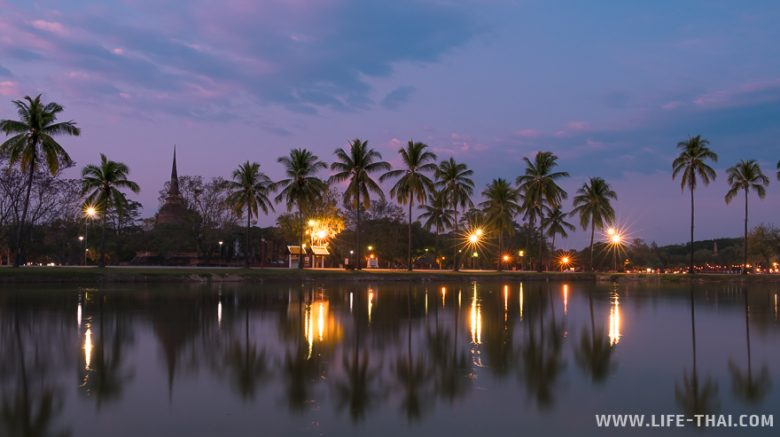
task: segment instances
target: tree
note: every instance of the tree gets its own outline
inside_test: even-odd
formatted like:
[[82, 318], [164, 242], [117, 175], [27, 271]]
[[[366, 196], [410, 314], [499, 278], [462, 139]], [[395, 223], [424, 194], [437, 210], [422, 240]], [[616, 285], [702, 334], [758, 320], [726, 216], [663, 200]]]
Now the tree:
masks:
[[135, 193], [140, 192], [140, 187], [134, 182], [127, 179], [129, 174], [129, 167], [123, 163], [110, 160], [102, 153], [100, 165], [87, 165], [82, 170], [82, 195], [86, 195], [86, 203], [96, 206], [101, 215], [102, 229], [99, 267], [105, 267], [105, 238], [107, 217], [110, 210], [119, 214], [123, 212], [129, 203], [122, 189], [127, 189]]
[[568, 232], [574, 231], [576, 229], [574, 225], [566, 221], [567, 214], [562, 211], [559, 207], [554, 207], [548, 214], [546, 218], [542, 223], [542, 227], [546, 230], [546, 235], [552, 238], [551, 249], [551, 253], [555, 254], [555, 244], [556, 236], [560, 235], [564, 238], [568, 238]]
[[29, 206], [30, 193], [33, 183], [33, 177], [39, 166], [44, 165], [52, 175], [56, 174], [60, 168], [72, 165], [72, 160], [63, 147], [53, 137], [63, 134], [75, 136], [80, 135], [80, 130], [73, 121], [57, 122], [57, 115], [63, 111], [62, 106], [54, 102], [43, 104], [40, 94], [34, 98], [27, 96], [22, 100], [13, 101], [19, 116], [19, 120], [0, 120], [0, 130], [11, 137], [0, 146], [0, 154], [8, 156], [10, 165], [18, 164], [19, 168], [27, 177], [27, 187], [21, 219], [17, 226], [16, 244], [14, 260], [14, 267], [20, 266], [24, 255], [22, 239], [23, 230]]
[[384, 181], [390, 179], [399, 178], [390, 191], [392, 197], [402, 204], [408, 203], [408, 248], [407, 252], [408, 262], [408, 270], [412, 271], [412, 211], [415, 199], [421, 204], [425, 204], [429, 194], [435, 190], [433, 181], [426, 174], [433, 172], [437, 169], [435, 162], [437, 156], [428, 150], [428, 145], [410, 140], [405, 148], [398, 149], [405, 169], [391, 170], [381, 176], [379, 181]]
[[[473, 170], [469, 169], [465, 163], [458, 163], [452, 158], [449, 159], [441, 162], [435, 171], [436, 185], [444, 194], [447, 199], [448, 205], [454, 210], [454, 224], [453, 235], [456, 240], [459, 237], [458, 232], [458, 213], [460, 208], [473, 207], [473, 203], [470, 197], [474, 189], [474, 183], [472, 179]], [[459, 271], [458, 248], [457, 240], [453, 246], [454, 250], [453, 259], [453, 271]]]
[[694, 237], [694, 192], [698, 185], [699, 179], [705, 186], [716, 179], [716, 173], [714, 169], [707, 164], [707, 161], [717, 162], [718, 158], [717, 154], [708, 147], [709, 141], [698, 135], [676, 144], [681, 153], [677, 157], [673, 162], [673, 180], [681, 173], [681, 189], [685, 190], [686, 186], [690, 191], [691, 195], [691, 220], [690, 243], [690, 254], [689, 273], [694, 274], [694, 251], [693, 247]]
[[578, 190], [573, 201], [573, 209], [569, 215], [579, 215], [581, 228], [584, 230], [590, 225], [591, 231], [589, 250], [589, 269], [593, 272], [593, 254], [595, 230], [597, 226], [601, 228], [615, 221], [615, 212], [611, 204], [611, 200], [617, 200], [617, 194], [603, 178], [599, 177], [593, 177], [587, 182], [583, 183], [582, 187]]
[[453, 227], [453, 216], [454, 210], [450, 209], [447, 199], [444, 191], [437, 191], [429, 195], [429, 200], [427, 204], [423, 205], [424, 213], [418, 217], [423, 221], [423, 228], [428, 231], [435, 228], [436, 241], [435, 248], [438, 256], [439, 242], [439, 236], [443, 230]]
[[267, 175], [260, 170], [260, 163], [246, 161], [233, 171], [232, 176], [233, 180], [228, 182], [228, 189], [230, 193], [226, 199], [227, 204], [238, 214], [245, 210], [246, 218], [246, 228], [245, 267], [249, 269], [251, 218], [258, 217], [261, 209], [264, 214], [268, 214], [269, 210], [274, 211], [269, 195], [274, 191], [274, 184]]
[[728, 205], [740, 191], [744, 191], [745, 205], [744, 228], [744, 253], [742, 267], [742, 273], [747, 275], [748, 235], [748, 203], [749, 193], [752, 189], [762, 200], [766, 195], [766, 187], [769, 183], [769, 178], [764, 175], [758, 163], [754, 160], [741, 160], [734, 166], [727, 169], [728, 181], [730, 187], [725, 196], [725, 201]]
[[511, 234], [514, 230], [514, 216], [520, 213], [522, 209], [522, 199], [518, 190], [511, 187], [510, 183], [503, 179], [494, 179], [482, 193], [486, 200], [480, 204], [484, 211], [487, 223], [497, 234], [498, 243], [497, 266], [498, 271], [502, 271], [502, 264], [503, 236], [505, 232]]
[[[321, 197], [327, 190], [327, 183], [315, 176], [319, 170], [327, 168], [326, 164], [310, 151], [306, 149], [298, 148], [292, 150], [288, 156], [278, 158], [278, 162], [284, 166], [287, 178], [274, 183], [274, 188], [281, 187], [281, 191], [275, 198], [275, 203], [285, 202], [288, 212], [294, 208], [298, 210], [300, 230], [300, 244], [303, 250], [305, 226], [304, 214], [307, 207]], [[299, 257], [299, 269], [303, 269], [304, 264], [302, 251]]]
[[[543, 240], [543, 228], [541, 224], [544, 220], [544, 205], [552, 209], [561, 205], [562, 201], [567, 198], [567, 193], [556, 182], [562, 178], [570, 176], [567, 172], [553, 171], [558, 164], [556, 155], [551, 152], [541, 151], [535, 155], [533, 162], [527, 157], [523, 158], [526, 165], [524, 173], [515, 180], [524, 197], [525, 206], [534, 210], [532, 217], [537, 216], [540, 222], [539, 235], [541, 243]], [[540, 244], [538, 270], [542, 271], [543, 244]]]
[[380, 170], [389, 171], [391, 167], [388, 162], [383, 161], [380, 153], [368, 147], [368, 143], [355, 138], [349, 145], [349, 151], [340, 148], [335, 151], [337, 161], [331, 164], [331, 170], [337, 172], [329, 178], [329, 183], [350, 181], [344, 192], [343, 198], [344, 204], [355, 209], [357, 218], [356, 225], [357, 268], [362, 269], [361, 224], [361, 208], [368, 208], [371, 204], [370, 194], [375, 193], [383, 202], [385, 197], [381, 187], [371, 178], [370, 174]]

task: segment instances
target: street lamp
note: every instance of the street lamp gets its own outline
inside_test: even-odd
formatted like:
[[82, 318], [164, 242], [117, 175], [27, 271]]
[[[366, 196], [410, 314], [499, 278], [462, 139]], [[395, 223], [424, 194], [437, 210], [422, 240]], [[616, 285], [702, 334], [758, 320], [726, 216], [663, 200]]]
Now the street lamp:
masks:
[[571, 261], [569, 257], [567, 256], [565, 256], [561, 258], [560, 262], [561, 268], [561, 273], [564, 269], [564, 268], [568, 266], [568, 265]]
[[84, 207], [83, 213], [85, 220], [85, 235], [83, 239], [84, 243], [84, 264], [86, 267], [87, 261], [88, 246], [87, 248], [88, 241], [88, 231], [89, 221], [97, 217], [98, 212], [95, 206], [86, 204]]
[[221, 240], [219, 241], [218, 242], [219, 246], [220, 258], [220, 263], [223, 262], [223, 243], [225, 243]]
[[[617, 253], [621, 244], [622, 240], [622, 238], [620, 234], [615, 232], [614, 231], [611, 237], [611, 242], [613, 247], [614, 267], [615, 272], [617, 272], [618, 271], [617, 266]], [[613, 230], [612, 228], [609, 229]]]

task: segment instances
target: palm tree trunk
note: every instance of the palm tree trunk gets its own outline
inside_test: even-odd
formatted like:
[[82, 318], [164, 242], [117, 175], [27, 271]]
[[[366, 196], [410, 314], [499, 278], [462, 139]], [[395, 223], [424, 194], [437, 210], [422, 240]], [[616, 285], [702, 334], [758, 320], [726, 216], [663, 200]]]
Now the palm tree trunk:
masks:
[[551, 249], [550, 259], [550, 263], [551, 265], [552, 263], [554, 268], [553, 260], [554, 255], [555, 257], [555, 243], [556, 235], [554, 232], [552, 236]]
[[694, 191], [691, 187], [691, 219], [690, 242], [690, 255], [689, 274], [694, 274]]
[[745, 189], [745, 207], [744, 230], [744, 245], [743, 250], [744, 252], [743, 257], [743, 263], [742, 274], [747, 274], [748, 272], [748, 219], [748, 189]]
[[590, 271], [592, 272], [594, 271], [593, 264], [594, 242], [595, 228], [595, 221], [594, 223], [592, 216], [591, 219], [591, 233], [590, 244], [589, 265]]
[[106, 200], [103, 210], [102, 214], [101, 233], [100, 254], [99, 267], [103, 269], [106, 265], [105, 252], [105, 244], [107, 216], [107, 209], [108, 203]]
[[498, 238], [498, 242], [497, 271], [502, 271], [502, 233], [499, 229]]
[[454, 241], [453, 266], [453, 271], [457, 272], [459, 270], [458, 247], [458, 233], [459, 229], [458, 222], [458, 210], [457, 205], [455, 205], [454, 212], [454, 230], [453, 237]]
[[413, 202], [414, 198], [410, 195], [409, 209], [408, 234], [408, 266], [407, 271], [413, 271], [412, 258], [412, 214]]
[[249, 255], [250, 241], [251, 217], [251, 210], [248, 202], [247, 205], [247, 224], [245, 242], [245, 267], [248, 268], [250, 267]]
[[26, 192], [25, 201], [22, 214], [17, 229], [17, 234], [14, 261], [14, 267], [19, 267], [22, 262], [22, 258], [24, 257], [22, 247], [23, 249], [22, 237], [23, 239], [23, 230], [28, 211], [32, 186], [34, 174], [34, 158], [30, 164]]
[[543, 251], [544, 241], [543, 232], [543, 228], [541, 224], [541, 220], [540, 219], [539, 236], [539, 253], [538, 270], [540, 273], [543, 269]]
[[360, 190], [355, 190], [357, 191], [356, 198], [356, 213], [357, 217], [356, 230], [357, 261], [357, 270], [362, 270], [362, 253], [360, 233], [361, 229], [361, 213], [360, 194]]
[[304, 268], [304, 258], [305, 254], [304, 247], [305, 223], [303, 211], [300, 203], [299, 202], [298, 209], [300, 217], [300, 237], [299, 246], [300, 252], [299, 256], [298, 269], [301, 270]]

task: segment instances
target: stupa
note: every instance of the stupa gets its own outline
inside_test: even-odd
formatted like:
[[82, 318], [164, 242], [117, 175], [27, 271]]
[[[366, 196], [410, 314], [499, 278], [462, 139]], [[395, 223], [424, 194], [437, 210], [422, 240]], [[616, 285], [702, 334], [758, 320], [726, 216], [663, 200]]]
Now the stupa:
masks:
[[179, 183], [177, 171], [176, 150], [174, 145], [171, 177], [167, 194], [163, 205], [157, 214], [156, 221], [156, 226], [165, 225], [182, 226], [186, 224], [187, 218], [187, 210], [179, 189]]

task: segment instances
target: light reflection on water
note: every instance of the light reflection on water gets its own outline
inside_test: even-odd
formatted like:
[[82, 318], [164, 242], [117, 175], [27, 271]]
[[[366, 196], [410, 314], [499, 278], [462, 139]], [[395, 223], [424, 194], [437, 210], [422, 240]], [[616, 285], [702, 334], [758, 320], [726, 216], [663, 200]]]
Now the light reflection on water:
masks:
[[[332, 434], [418, 435], [516, 432], [597, 435], [592, 414], [604, 412], [649, 413], [708, 412], [741, 413], [776, 411], [780, 405], [775, 364], [780, 358], [780, 325], [777, 321], [777, 290], [759, 286], [749, 288], [711, 286], [696, 290], [670, 285], [663, 290], [641, 285], [471, 282], [462, 284], [300, 285], [122, 288], [80, 290], [24, 288], [0, 292], [0, 404], [10, 413], [0, 416], [0, 436], [17, 435], [25, 421], [35, 421], [41, 435], [169, 435], [172, 429], [183, 435]], [[665, 435], [688, 434], [691, 430], [665, 430]]]

